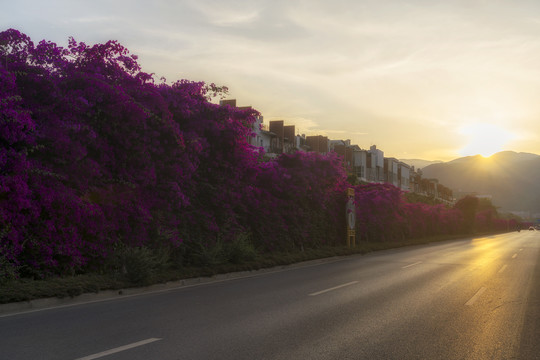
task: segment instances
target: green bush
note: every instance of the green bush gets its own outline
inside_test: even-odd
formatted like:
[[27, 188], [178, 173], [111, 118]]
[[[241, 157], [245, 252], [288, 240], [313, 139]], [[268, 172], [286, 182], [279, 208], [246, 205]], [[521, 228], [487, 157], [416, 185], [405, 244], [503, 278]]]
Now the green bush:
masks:
[[207, 244], [202, 242], [196, 241], [188, 243], [188, 253], [189, 265], [196, 266], [200, 266], [205, 267], [218, 265], [226, 262], [223, 249], [223, 245], [221, 241], [218, 241], [213, 244]]
[[11, 280], [13, 280], [17, 278], [18, 270], [16, 266], [11, 262], [7, 260], [5, 256], [2, 254], [0, 254], [0, 284], [3, 284]]
[[119, 257], [122, 275], [130, 282], [134, 284], [145, 284], [149, 283], [156, 269], [160, 267], [162, 259], [161, 259], [151, 250], [145, 247], [127, 247], [120, 252]]
[[224, 244], [223, 249], [224, 256], [227, 261], [233, 264], [238, 264], [254, 260], [257, 256], [257, 252], [251, 240], [251, 237], [249, 233], [243, 233], [238, 236], [231, 242]]

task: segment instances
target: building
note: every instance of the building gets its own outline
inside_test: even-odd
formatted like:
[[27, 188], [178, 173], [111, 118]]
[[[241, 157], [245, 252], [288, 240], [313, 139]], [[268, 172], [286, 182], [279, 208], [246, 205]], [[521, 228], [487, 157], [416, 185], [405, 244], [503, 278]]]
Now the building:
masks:
[[284, 149], [284, 120], [276, 120], [274, 121], [270, 121], [269, 126], [269, 131], [274, 135], [271, 140], [271, 144], [270, 148], [268, 152], [276, 154], [282, 154]]
[[385, 181], [384, 174], [384, 152], [376, 148], [376, 145], [372, 145], [368, 153], [366, 164], [366, 176], [368, 182], [379, 182], [381, 183]]
[[359, 149], [359, 147], [355, 145], [351, 147], [350, 140], [330, 140], [329, 142], [330, 150], [338, 154], [342, 159], [344, 167], [348, 175], [354, 174], [354, 155], [353, 157], [355, 147]]
[[317, 135], [315, 136], [307, 136], [306, 139], [306, 145], [308, 146], [309, 150], [310, 151], [314, 151], [323, 154], [327, 154], [329, 151], [329, 142], [328, 137], [326, 137], [321, 135]]
[[295, 152], [298, 148], [296, 144], [295, 125], [285, 125], [283, 129], [284, 133], [283, 142], [283, 152], [287, 153], [291, 153]]
[[359, 148], [353, 150], [353, 172], [357, 177], [359, 181], [368, 182], [367, 175], [367, 159], [370, 155], [367, 150], [364, 150]]
[[254, 136], [249, 139], [250, 144], [254, 146], [254, 147], [267, 149], [270, 145], [272, 135], [268, 131], [264, 130], [263, 123], [263, 116], [259, 115], [261, 116], [257, 116], [255, 121], [253, 124], [253, 132]]
[[295, 136], [295, 145], [297, 150], [300, 151], [305, 152], [309, 151], [309, 146], [307, 145], [306, 136], [305, 134], [299, 134]]
[[401, 190], [405, 191], [409, 191], [411, 190], [410, 186], [411, 166], [405, 163], [400, 161], [399, 163], [398, 161], [398, 172], [397, 176], [398, 180], [398, 186]]
[[384, 182], [391, 184], [397, 187], [398, 187], [398, 165], [399, 161], [397, 159], [393, 158], [384, 158]]
[[269, 122], [269, 130], [271, 138], [270, 146], [267, 152], [279, 155], [283, 153], [294, 153], [297, 149], [297, 141], [295, 133], [295, 125], [285, 125], [283, 120], [275, 120]]
[[[255, 117], [255, 121], [252, 126], [253, 136], [248, 139], [249, 143], [254, 147], [263, 149], [267, 156], [271, 157], [275, 157], [285, 152], [288, 153], [295, 151], [297, 140], [295, 134], [295, 125], [285, 125], [283, 120], [270, 121], [269, 126], [263, 125], [264, 117], [261, 115]], [[220, 106], [228, 106], [237, 107], [237, 106], [236, 99], [220, 100]], [[238, 107], [240, 109], [251, 109], [251, 107]]]

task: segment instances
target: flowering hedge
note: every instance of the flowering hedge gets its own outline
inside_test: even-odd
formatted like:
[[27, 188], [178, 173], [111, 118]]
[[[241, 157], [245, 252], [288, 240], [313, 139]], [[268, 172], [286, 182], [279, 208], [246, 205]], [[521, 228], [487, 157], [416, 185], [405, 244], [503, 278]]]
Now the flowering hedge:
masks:
[[[225, 90], [212, 85], [184, 80], [171, 84], [155, 83], [152, 75], [142, 72], [136, 57], [115, 41], [89, 46], [71, 39], [66, 49], [45, 40], [36, 45], [26, 35], [11, 29], [0, 34], [0, 275], [40, 276], [86, 270], [112, 256], [118, 248], [135, 247], [182, 249], [194, 244], [208, 248], [219, 242], [230, 242], [247, 233], [256, 247], [262, 251], [299, 249], [312, 246], [342, 244], [345, 234], [346, 175], [337, 156], [306, 153], [285, 154], [273, 161], [264, 161], [262, 150], [248, 144], [257, 111], [213, 104], [210, 99]], [[459, 210], [406, 202], [398, 189], [390, 185], [374, 184], [355, 187], [359, 240], [384, 241], [453, 232], [462, 227], [463, 216]]]
[[375, 241], [392, 241], [419, 238], [444, 234], [454, 234], [460, 229], [463, 218], [462, 213], [458, 210], [449, 208], [444, 205], [429, 205], [422, 203], [410, 203], [406, 201], [401, 190], [390, 184], [370, 184], [355, 186], [355, 200], [357, 220], [357, 232], [360, 240]]
[[261, 164], [255, 177], [249, 198], [244, 199], [249, 211], [246, 223], [264, 248], [270, 250], [279, 249], [283, 250], [324, 244], [331, 245], [339, 243], [344, 236], [345, 223], [344, 206], [345, 202], [346, 176], [336, 153], [324, 156], [314, 152], [305, 153], [297, 152], [291, 155], [284, 154], [274, 161]]
[[119, 242], [134, 246], [166, 242], [176, 247], [186, 238], [205, 238], [208, 232], [216, 232], [224, 221], [237, 228], [228, 209], [217, 205], [228, 204], [242, 189], [241, 176], [256, 163], [257, 153], [249, 149], [246, 141], [255, 111], [219, 108], [208, 101], [208, 91], [217, 88], [194, 82], [180, 81], [172, 85], [155, 84], [149, 74], [141, 72], [135, 57], [115, 41], [90, 47], [71, 39], [67, 50], [45, 40], [35, 46], [28, 37], [13, 29], [0, 33], [2, 64], [2, 103], [2, 158], [6, 163], [2, 176], [2, 241], [4, 261], [39, 271], [83, 266], [92, 259], [106, 257]]

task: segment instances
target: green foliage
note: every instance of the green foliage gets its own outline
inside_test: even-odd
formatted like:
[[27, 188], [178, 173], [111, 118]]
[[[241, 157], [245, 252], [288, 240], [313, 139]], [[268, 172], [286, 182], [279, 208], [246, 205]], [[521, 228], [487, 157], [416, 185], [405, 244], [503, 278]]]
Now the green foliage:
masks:
[[464, 221], [463, 222], [463, 230], [467, 233], [473, 233], [474, 231], [475, 216], [479, 206], [479, 199], [474, 196], [466, 196], [458, 201], [454, 206], [454, 208], [462, 212]]
[[357, 176], [353, 174], [351, 174], [347, 176], [347, 182], [351, 185], [359, 185], [359, 181]]
[[122, 275], [130, 282], [134, 284], [143, 285], [149, 283], [154, 273], [163, 263], [163, 259], [156, 255], [156, 253], [147, 247], [127, 247], [120, 250], [117, 256], [118, 261], [117, 266], [120, 265]]
[[17, 278], [18, 270], [18, 269], [15, 264], [14, 264], [6, 259], [5, 255], [0, 253], [0, 284], [3, 284]]
[[192, 241], [186, 244], [188, 249], [187, 251], [188, 265], [195, 266], [200, 266], [205, 267], [218, 265], [224, 262], [223, 250], [223, 246], [220, 241], [210, 244], [200, 241]]
[[493, 205], [491, 199], [487, 198], [478, 198], [478, 204], [477, 211], [479, 212], [484, 211], [488, 211], [493, 212], [494, 216], [498, 216], [498, 214], [497, 207]]
[[257, 256], [257, 252], [253, 244], [251, 239], [251, 235], [247, 233], [241, 233], [232, 241], [228, 243], [224, 244], [223, 248], [224, 258], [229, 262], [233, 264], [239, 264], [245, 262], [254, 260]]
[[435, 199], [434, 195], [428, 196], [411, 192], [407, 192], [403, 194], [405, 195], [404, 196], [409, 203], [423, 203], [429, 205], [437, 205], [442, 204], [442, 201]]
[[[213, 242], [206, 242], [197, 240], [186, 242], [181, 248], [176, 250], [176, 257], [173, 259], [180, 259], [183, 266], [209, 267], [226, 264], [239, 264], [253, 260], [257, 257], [257, 252], [253, 243], [252, 235], [249, 233], [241, 232], [233, 239], [226, 241], [219, 239]], [[173, 260], [178, 264], [179, 260]]]
[[72, 277], [54, 278], [43, 280], [37, 280], [23, 279], [11, 280], [0, 284], [0, 303], [7, 303], [25, 301], [41, 298], [55, 297], [59, 298], [74, 297], [84, 293], [97, 293], [102, 290], [108, 289], [119, 288], [123, 284], [112, 277], [92, 274], [94, 275], [79, 275]]

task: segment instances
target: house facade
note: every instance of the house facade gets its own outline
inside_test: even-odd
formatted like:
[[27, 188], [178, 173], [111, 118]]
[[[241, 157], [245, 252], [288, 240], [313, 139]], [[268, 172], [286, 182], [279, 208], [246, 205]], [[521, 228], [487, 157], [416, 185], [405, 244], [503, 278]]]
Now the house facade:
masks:
[[376, 148], [376, 145], [372, 145], [368, 151], [367, 164], [366, 166], [367, 170], [367, 181], [370, 182], [380, 182], [380, 183], [384, 182], [384, 152]]

